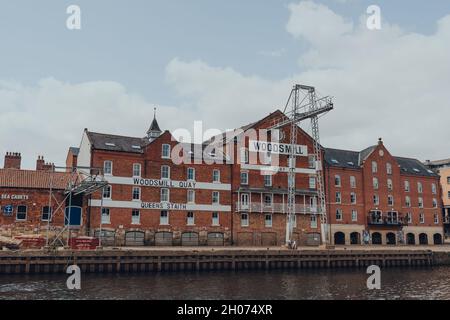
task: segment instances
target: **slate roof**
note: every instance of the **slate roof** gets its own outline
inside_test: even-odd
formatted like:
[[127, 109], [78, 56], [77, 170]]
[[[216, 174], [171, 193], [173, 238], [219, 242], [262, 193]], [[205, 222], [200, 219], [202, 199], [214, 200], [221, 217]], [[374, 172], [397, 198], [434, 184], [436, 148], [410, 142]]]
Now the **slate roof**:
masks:
[[[332, 167], [349, 168], [357, 169], [361, 167], [362, 163], [362, 160], [366, 159], [368, 155], [372, 152], [375, 146], [367, 148], [360, 152], [336, 149], [326, 148], [325, 153], [324, 160], [327, 165]], [[408, 174], [412, 175], [436, 177], [437, 175], [429, 169], [417, 159], [401, 157], [394, 157], [398, 163], [402, 174]]]
[[148, 135], [151, 132], [162, 132], [160, 128], [156, 119], [156, 117], [154, 117], [154, 118], [147, 133]]
[[69, 150], [73, 155], [78, 156], [79, 152], [79, 148], [75, 147], [70, 147]]
[[58, 190], [65, 190], [69, 182], [72, 178], [72, 173], [62, 172], [38, 171], [10, 169], [0, 169], [0, 187], [9, 188], [45, 189], [50, 189], [50, 182], [52, 182], [52, 188]]
[[[87, 134], [92, 145], [94, 149], [99, 150], [113, 151], [135, 153], [143, 153], [143, 148], [148, 142], [145, 138], [130, 137], [100, 133], [90, 132], [88, 130]], [[136, 148], [139, 146], [141, 148]]]

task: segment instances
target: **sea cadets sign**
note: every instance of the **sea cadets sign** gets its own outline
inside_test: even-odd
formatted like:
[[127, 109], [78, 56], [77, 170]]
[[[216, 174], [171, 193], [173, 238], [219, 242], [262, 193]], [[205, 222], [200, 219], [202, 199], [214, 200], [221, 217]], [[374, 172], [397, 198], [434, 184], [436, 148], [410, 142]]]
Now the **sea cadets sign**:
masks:
[[196, 182], [186, 181], [178, 181], [166, 180], [150, 179], [138, 178], [134, 178], [133, 181], [134, 185], [144, 186], [151, 187], [175, 188], [180, 188], [191, 189], [195, 188], [196, 184]]
[[3, 200], [29, 200], [29, 196], [28, 195], [14, 194], [1, 194], [0, 199]]
[[[291, 155], [292, 146], [289, 144], [261, 141], [253, 140], [249, 140], [249, 152], [269, 152], [273, 154]], [[308, 156], [307, 146], [303, 145], [294, 145], [294, 152], [296, 156]]]

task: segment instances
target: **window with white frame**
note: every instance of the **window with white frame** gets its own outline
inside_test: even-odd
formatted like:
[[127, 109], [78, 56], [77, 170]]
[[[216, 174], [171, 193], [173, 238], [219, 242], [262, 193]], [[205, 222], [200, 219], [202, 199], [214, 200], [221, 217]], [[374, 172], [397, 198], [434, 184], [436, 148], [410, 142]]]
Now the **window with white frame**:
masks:
[[110, 209], [108, 208], [102, 208], [101, 223], [104, 224], [110, 224]]
[[273, 198], [271, 194], [264, 194], [264, 204], [266, 207], [270, 207], [272, 206], [272, 202]]
[[244, 227], [248, 227], [249, 225], [249, 217], [247, 213], [242, 213], [241, 216], [241, 226]]
[[104, 175], [112, 175], [112, 167], [113, 165], [112, 161], [108, 160], [106, 161], [104, 161]]
[[292, 217], [293, 221], [292, 222], [294, 228], [297, 228], [297, 215], [294, 214]]
[[433, 208], [437, 208], [438, 207], [438, 203], [436, 198], [433, 198], [432, 202], [433, 204]]
[[426, 223], [425, 222], [425, 217], [424, 213], [420, 213], [419, 216], [419, 222], [422, 224]]
[[356, 188], [356, 177], [354, 176], [350, 176], [350, 184], [351, 188]]
[[272, 175], [264, 175], [264, 186], [267, 187], [271, 187], [272, 185]]
[[447, 177], [447, 184], [450, 184], [450, 177]]
[[352, 221], [355, 222], [358, 220], [358, 214], [357, 210], [352, 210], [351, 217], [352, 215]]
[[393, 191], [393, 184], [392, 179], [387, 179], [387, 186], [389, 191]]
[[310, 218], [310, 228], [314, 229], [317, 228], [317, 216], [315, 215], [311, 215]]
[[192, 226], [195, 225], [195, 219], [194, 212], [190, 211], [188, 212], [187, 213], [187, 224], [188, 226]]
[[422, 193], [423, 191], [423, 186], [421, 182], [418, 182], [417, 185], [418, 193]]
[[194, 181], [195, 179], [195, 169], [193, 168], [188, 168], [187, 171], [187, 180]]
[[405, 206], [407, 207], [411, 207], [411, 200], [409, 196], [406, 196], [405, 199]]
[[410, 185], [409, 181], [404, 181], [404, 190], [407, 192], [411, 191], [410, 190]]
[[309, 179], [309, 189], [316, 189], [316, 178], [312, 176], [310, 176]]
[[244, 185], [248, 185], [249, 181], [248, 180], [248, 172], [244, 171], [242, 172], [241, 172], [240, 176], [241, 184]]
[[163, 202], [169, 202], [170, 198], [170, 190], [166, 188], [161, 188], [160, 195], [160, 201]]
[[160, 212], [160, 225], [169, 225], [169, 212], [165, 210], [164, 210]]
[[188, 190], [187, 193], [187, 203], [195, 203], [195, 191], [193, 190]]
[[432, 192], [433, 194], [437, 194], [437, 188], [435, 183], [432, 183], [431, 187], [432, 185]]
[[217, 212], [212, 212], [212, 226], [219, 226], [219, 213]]
[[341, 203], [341, 192], [336, 192], [335, 197], [335, 202], [337, 203]]
[[376, 193], [373, 197], [373, 204], [375, 205], [379, 205], [380, 201], [379, 203], [379, 197]]
[[272, 215], [270, 214], [266, 214], [265, 217], [265, 227], [268, 228], [272, 227]]
[[337, 209], [336, 212], [336, 220], [340, 221], [341, 219], [342, 221], [343, 215], [342, 211], [341, 209]]
[[434, 213], [434, 224], [439, 224], [439, 214], [438, 213]]
[[112, 189], [111, 185], [108, 185], [103, 188], [103, 195], [102, 193], [103, 199], [111, 199]]
[[240, 198], [241, 202], [240, 204], [242, 209], [248, 209], [249, 207], [249, 194], [245, 193], [243, 193]]
[[170, 157], [170, 145], [168, 144], [163, 144], [162, 147], [162, 158], [167, 159], [171, 158]]
[[161, 179], [170, 179], [170, 167], [165, 165], [161, 166]]
[[337, 187], [341, 187], [341, 179], [340, 175], [335, 175], [335, 186]]
[[388, 195], [388, 204], [389, 206], [393, 206], [394, 204], [394, 197], [392, 195]]
[[220, 170], [216, 169], [214, 169], [213, 172], [213, 182], [220, 182]]
[[42, 208], [42, 212], [41, 219], [43, 221], [51, 221], [52, 215], [52, 210], [49, 206], [45, 206]]
[[379, 187], [379, 185], [378, 178], [374, 177], [373, 180], [373, 187], [376, 191]]
[[23, 221], [27, 220], [27, 206], [23, 205], [19, 205], [17, 208], [16, 219], [18, 221]]
[[407, 212], [406, 215], [406, 221], [408, 224], [412, 223], [412, 216], [411, 212]]
[[377, 173], [378, 169], [377, 163], [376, 161], [372, 161], [372, 173]]
[[418, 204], [419, 208], [423, 208], [424, 206], [423, 202], [423, 198], [421, 197], [419, 197], [418, 200]]
[[140, 200], [141, 198], [141, 191], [140, 187], [133, 187], [132, 192], [132, 200]]
[[140, 223], [140, 211], [136, 209], [133, 209], [132, 212], [132, 221], [131, 223], [135, 225], [141, 224]]
[[450, 199], [450, 191], [448, 191], [448, 199]]
[[220, 202], [220, 195], [218, 191], [213, 191], [212, 194], [212, 204], [219, 204]]
[[241, 152], [240, 157], [241, 164], [248, 164], [249, 162], [249, 151], [245, 148], [241, 148]]
[[133, 165], [133, 177], [140, 177], [141, 175], [141, 164], [137, 163], [136, 163], [134, 164]]
[[350, 200], [351, 204], [356, 204], [357, 200], [356, 198], [356, 194], [355, 192], [351, 192], [350, 195]]
[[387, 173], [388, 175], [392, 175], [392, 165], [389, 163], [387, 163], [386, 166]]
[[315, 155], [309, 155], [308, 158], [308, 165], [309, 169], [316, 169], [316, 166]]

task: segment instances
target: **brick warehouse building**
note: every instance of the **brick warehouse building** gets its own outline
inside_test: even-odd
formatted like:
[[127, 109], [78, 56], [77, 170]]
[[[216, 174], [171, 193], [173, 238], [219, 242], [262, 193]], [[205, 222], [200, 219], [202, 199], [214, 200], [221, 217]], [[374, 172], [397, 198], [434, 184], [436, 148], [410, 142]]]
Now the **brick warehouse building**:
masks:
[[331, 224], [330, 232], [332, 241], [336, 244], [359, 244], [363, 243], [382, 244], [441, 244], [443, 240], [443, 229], [442, 212], [440, 199], [439, 176], [427, 168], [418, 160], [409, 158], [393, 157], [386, 148], [380, 138], [377, 145], [368, 148], [360, 152], [332, 149], [325, 149], [325, 180], [328, 211]]

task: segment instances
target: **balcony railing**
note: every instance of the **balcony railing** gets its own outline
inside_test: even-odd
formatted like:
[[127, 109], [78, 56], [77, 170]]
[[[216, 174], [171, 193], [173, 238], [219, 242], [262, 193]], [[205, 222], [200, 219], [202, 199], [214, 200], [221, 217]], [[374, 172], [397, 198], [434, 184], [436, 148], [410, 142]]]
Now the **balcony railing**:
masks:
[[[247, 212], [260, 213], [288, 213], [288, 207], [287, 203], [277, 203], [267, 204], [258, 202], [254, 202], [248, 203], [237, 202], [236, 207], [238, 212], [243, 212], [243, 211]], [[317, 206], [311, 206], [299, 204], [295, 204], [295, 212], [301, 214], [317, 214], [318, 210]]]
[[445, 216], [444, 219], [444, 223], [446, 224], [450, 224], [450, 216]]
[[403, 216], [399, 215], [395, 216], [380, 216], [382, 217], [371, 215], [373, 214], [369, 214], [368, 217], [368, 224], [372, 226], [390, 226], [395, 227], [395, 226], [399, 227], [407, 224], [404, 219]]

